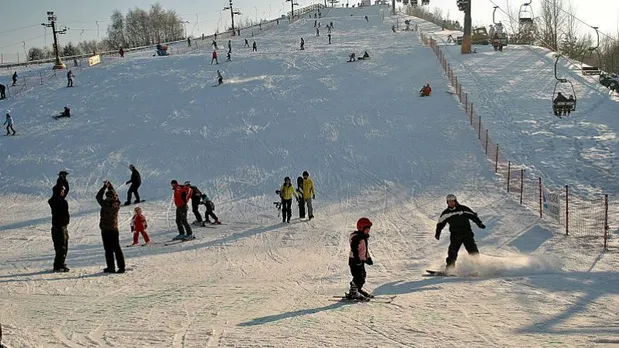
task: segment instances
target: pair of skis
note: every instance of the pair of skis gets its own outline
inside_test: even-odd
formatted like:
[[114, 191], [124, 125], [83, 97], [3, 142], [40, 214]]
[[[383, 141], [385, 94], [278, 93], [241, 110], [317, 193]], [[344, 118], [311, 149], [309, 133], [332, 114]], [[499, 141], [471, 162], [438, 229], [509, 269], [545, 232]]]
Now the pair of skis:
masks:
[[390, 296], [376, 295], [371, 298], [367, 297], [363, 298], [349, 298], [346, 293], [344, 296], [336, 296], [338, 295], [333, 296], [331, 300], [338, 302], [360, 303], [371, 302], [388, 304], [392, 302], [397, 296]]

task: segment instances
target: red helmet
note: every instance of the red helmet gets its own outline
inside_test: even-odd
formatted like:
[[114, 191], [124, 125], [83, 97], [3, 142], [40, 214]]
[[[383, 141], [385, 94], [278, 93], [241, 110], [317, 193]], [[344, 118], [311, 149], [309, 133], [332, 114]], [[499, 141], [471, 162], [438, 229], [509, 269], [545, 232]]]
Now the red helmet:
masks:
[[364, 218], [360, 218], [357, 222], [357, 230], [359, 231], [363, 231], [364, 229], [372, 226], [372, 222], [367, 218], [363, 217]]

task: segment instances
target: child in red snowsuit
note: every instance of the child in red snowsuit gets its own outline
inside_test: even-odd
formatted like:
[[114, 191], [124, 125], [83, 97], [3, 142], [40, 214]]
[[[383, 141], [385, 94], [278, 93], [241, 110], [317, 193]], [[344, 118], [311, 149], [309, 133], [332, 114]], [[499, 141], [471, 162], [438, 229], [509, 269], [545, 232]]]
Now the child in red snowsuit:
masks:
[[133, 246], [139, 245], [139, 236], [141, 233], [145, 241], [145, 245], [150, 244], [150, 239], [146, 231], [147, 225], [146, 218], [142, 215], [142, 211], [140, 207], [136, 207], [134, 210], [135, 213], [132, 219], [131, 224], [131, 229], [133, 233]]

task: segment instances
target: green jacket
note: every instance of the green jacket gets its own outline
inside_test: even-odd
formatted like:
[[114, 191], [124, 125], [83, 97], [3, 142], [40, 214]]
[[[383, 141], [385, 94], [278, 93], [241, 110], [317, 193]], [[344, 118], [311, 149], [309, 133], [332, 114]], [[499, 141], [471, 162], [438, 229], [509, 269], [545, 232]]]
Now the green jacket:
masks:
[[100, 214], [100, 222], [99, 226], [102, 231], [111, 230], [118, 230], [118, 212], [119, 212], [121, 203], [115, 190], [112, 188], [108, 189], [113, 193], [113, 197], [104, 199], [105, 188], [103, 186], [98, 192], [96, 196], [97, 201], [101, 207]]

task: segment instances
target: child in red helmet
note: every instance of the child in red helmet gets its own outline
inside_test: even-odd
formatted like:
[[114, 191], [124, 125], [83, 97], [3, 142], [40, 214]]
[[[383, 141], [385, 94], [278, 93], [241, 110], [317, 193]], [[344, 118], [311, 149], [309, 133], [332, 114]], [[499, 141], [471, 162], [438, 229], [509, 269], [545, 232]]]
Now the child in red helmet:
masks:
[[134, 215], [131, 221], [131, 229], [133, 233], [133, 242], [132, 246], [136, 246], [139, 245], [139, 235], [141, 234], [145, 241], [145, 245], [150, 245], [150, 239], [146, 231], [147, 225], [147, 221], [142, 212], [141, 207], [136, 207], [134, 210]]
[[362, 290], [366, 277], [365, 264], [374, 265], [369, 253], [368, 240], [372, 222], [367, 218], [360, 218], [357, 222], [357, 230], [350, 234], [350, 245], [349, 266], [353, 279], [350, 283], [350, 290], [346, 295], [346, 299], [363, 300], [374, 297], [373, 295]]

